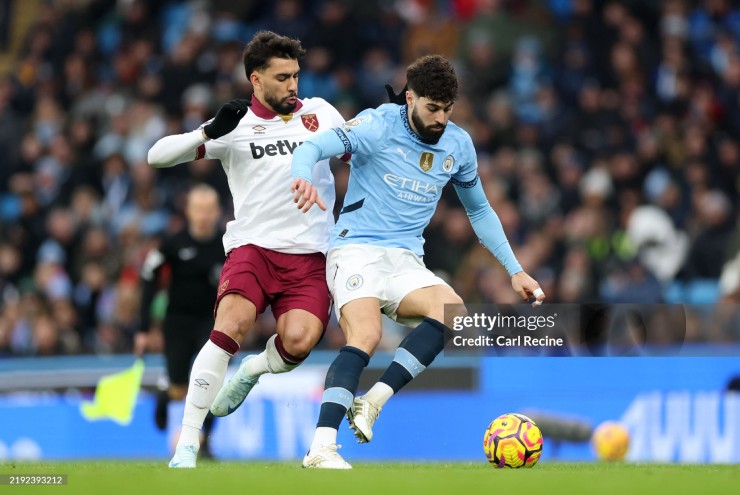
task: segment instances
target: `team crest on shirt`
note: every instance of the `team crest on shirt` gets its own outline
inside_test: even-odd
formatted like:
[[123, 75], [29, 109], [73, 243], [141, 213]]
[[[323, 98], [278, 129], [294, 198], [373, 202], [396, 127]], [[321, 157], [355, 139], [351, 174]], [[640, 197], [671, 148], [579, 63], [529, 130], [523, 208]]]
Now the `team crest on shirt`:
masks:
[[347, 132], [351, 132], [352, 128], [358, 125], [366, 119], [365, 117], [358, 117], [351, 120], [347, 121], [342, 124], [342, 128]]
[[444, 172], [448, 173], [452, 171], [454, 164], [454, 159], [452, 155], [448, 155], [444, 160], [442, 164], [442, 169], [443, 167]]
[[434, 154], [430, 152], [423, 152], [420, 157], [419, 164], [420, 168], [425, 172], [427, 172], [432, 168], [433, 164]]
[[361, 287], [364, 281], [362, 276], [359, 274], [354, 274], [347, 279], [346, 286], [347, 290], [355, 290]]
[[307, 114], [301, 115], [301, 119], [304, 126], [308, 131], [315, 132], [319, 129], [319, 122], [316, 114]]
[[360, 124], [364, 119], [363, 117], [359, 117], [345, 122], [344, 126], [350, 127], [354, 127]]
[[230, 280], [228, 279], [222, 283], [218, 290], [218, 296], [222, 295], [228, 287], [229, 285]]

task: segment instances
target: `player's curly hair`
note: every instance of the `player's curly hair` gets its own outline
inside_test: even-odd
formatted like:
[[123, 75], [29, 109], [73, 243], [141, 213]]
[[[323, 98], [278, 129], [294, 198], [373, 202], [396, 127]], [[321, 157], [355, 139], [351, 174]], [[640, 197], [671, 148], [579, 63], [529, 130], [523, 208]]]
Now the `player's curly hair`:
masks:
[[246, 46], [243, 52], [243, 62], [248, 79], [253, 71], [265, 69], [270, 59], [275, 57], [279, 58], [300, 60], [304, 57], [306, 52], [303, 48], [299, 40], [280, 35], [270, 31], [259, 31]]
[[415, 60], [407, 69], [407, 78], [408, 88], [413, 91], [420, 97], [425, 97], [434, 101], [448, 103], [454, 102], [458, 95], [458, 81], [454, 68], [450, 62], [440, 55], [426, 55]]

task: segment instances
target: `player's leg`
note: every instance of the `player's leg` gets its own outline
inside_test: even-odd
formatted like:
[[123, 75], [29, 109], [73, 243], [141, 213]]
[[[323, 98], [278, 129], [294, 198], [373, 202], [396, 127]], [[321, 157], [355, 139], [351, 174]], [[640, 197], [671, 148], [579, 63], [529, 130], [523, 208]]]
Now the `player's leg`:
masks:
[[[158, 399], [156, 411], [156, 416], [164, 425], [161, 429], [165, 430], [167, 422], [169, 402], [174, 401], [181, 401], [185, 399], [187, 395], [188, 387], [186, 374], [186, 380], [184, 384], [170, 384], [166, 390], [160, 392]], [[210, 448], [210, 436], [214, 426], [215, 419], [213, 415], [209, 412], [206, 416], [203, 423], [200, 448], [198, 452], [199, 458], [204, 459], [213, 459], [213, 455]], [[195, 357], [195, 353], [190, 359]]]
[[239, 368], [232, 377], [221, 389], [216, 396], [211, 407], [211, 412], [216, 416], [222, 417], [231, 414], [240, 406], [257, 383], [261, 375], [268, 373], [276, 374], [289, 372], [300, 365], [320, 339], [325, 327], [323, 322], [314, 315], [300, 309], [295, 309], [282, 314], [277, 321], [277, 333], [270, 338], [266, 344], [265, 349], [260, 354], [245, 356]]
[[204, 421], [215, 396], [222, 386], [230, 358], [239, 350], [239, 344], [253, 324], [256, 318], [257, 310], [254, 303], [240, 295], [232, 293], [224, 296], [218, 303], [214, 328], [209, 339], [200, 351], [193, 363], [185, 406], [181, 432], [174, 456], [170, 463], [170, 467], [195, 467], [195, 461], [200, 445], [200, 436]]
[[336, 438], [338, 428], [347, 409], [351, 406], [359, 381], [360, 374], [367, 364], [380, 339], [382, 332], [380, 307], [385, 303], [384, 282], [392, 273], [392, 267], [387, 266], [386, 249], [373, 246], [351, 245], [333, 249], [328, 254], [326, 266], [326, 281], [330, 288], [340, 325], [347, 341], [328, 370], [317, 429], [310, 448], [303, 461], [303, 466], [314, 468], [347, 469], [352, 468], [337, 452]]
[[330, 297], [326, 282], [326, 263], [324, 255], [319, 253], [301, 255], [278, 253], [263, 249], [262, 253], [271, 265], [274, 271], [281, 274], [280, 280], [272, 280], [269, 284], [269, 295], [276, 294], [270, 301], [277, 323], [276, 334], [268, 340], [264, 351], [260, 354], [247, 356], [231, 379], [218, 393], [211, 409], [216, 416], [225, 416], [237, 409], [257, 383], [260, 376], [266, 373], [284, 373], [292, 370], [301, 364], [321, 338], [328, 322], [330, 303]]
[[394, 359], [379, 380], [365, 395], [355, 398], [348, 414], [350, 425], [360, 443], [370, 442], [373, 435], [372, 428], [379, 415], [381, 409], [390, 398], [425, 369], [443, 349], [445, 341], [444, 308], [446, 304], [456, 305], [455, 309], [463, 314], [465, 310], [460, 298], [450, 286], [423, 267], [423, 263], [412, 253], [406, 253], [401, 257], [399, 273], [390, 283], [392, 287], [389, 297], [390, 301], [399, 301], [395, 307], [386, 312], [394, 319], [402, 320], [421, 321], [403, 340], [396, 351]]
[[247, 245], [235, 249], [230, 252], [222, 270], [216, 304], [214, 329], [193, 363], [186, 400], [181, 433], [174, 457], [170, 463], [170, 467], [195, 467], [195, 458], [199, 449], [200, 430], [216, 395], [222, 386], [229, 360], [239, 350], [239, 344], [254, 323], [257, 315], [264, 311], [266, 305], [265, 296], [256, 274], [261, 272], [263, 260], [253, 246]]
[[272, 373], [285, 372], [295, 368], [306, 359], [311, 351], [321, 339], [328, 324], [331, 304], [331, 298], [326, 279], [326, 257], [322, 254], [317, 253], [309, 255], [282, 255], [292, 263], [284, 263], [291, 268], [289, 277], [280, 288], [281, 294], [271, 305], [277, 321], [277, 335], [270, 341], [272, 349], [266, 357], [270, 358], [266, 363]]
[[240, 342], [256, 319], [256, 306], [249, 300], [237, 294], [227, 294], [219, 301], [213, 330], [209, 339], [197, 355], [193, 363], [186, 402], [181, 442], [190, 436], [188, 443], [196, 443], [204, 420], [215, 395], [221, 387], [230, 358], [238, 351]]
[[380, 304], [377, 298], [362, 298], [350, 301], [341, 307], [340, 325], [346, 338], [347, 345], [341, 348], [339, 354], [330, 366], [326, 376], [324, 393], [315, 435], [310, 448], [303, 461], [303, 466], [313, 468], [346, 469], [352, 468], [337, 452], [337, 432], [343, 418], [351, 405], [358, 386], [360, 377], [379, 341], [382, 333]]
[[[200, 350], [210, 338], [210, 332], [214, 325], [213, 317], [209, 315], [208, 317], [195, 319], [191, 318], [190, 333], [189, 338], [185, 339], [189, 344], [189, 363], [192, 363]], [[204, 459], [214, 459], [210, 446], [210, 437], [215, 424], [215, 419], [213, 414], [209, 411], [204, 420], [202, 428], [201, 440], [201, 444], [199, 452], [199, 458]], [[187, 387], [181, 387], [183, 390], [179, 400], [184, 399], [187, 392]]]
[[376, 394], [372, 388], [365, 396], [381, 406], [395, 393], [426, 369], [444, 348], [445, 340], [444, 309], [445, 305], [454, 305], [462, 311], [464, 307], [461, 298], [448, 285], [437, 285], [414, 290], [404, 298], [398, 308], [397, 313], [399, 319], [406, 319], [418, 317], [424, 318], [401, 342], [395, 354], [393, 361], [379, 380], [380, 393]]

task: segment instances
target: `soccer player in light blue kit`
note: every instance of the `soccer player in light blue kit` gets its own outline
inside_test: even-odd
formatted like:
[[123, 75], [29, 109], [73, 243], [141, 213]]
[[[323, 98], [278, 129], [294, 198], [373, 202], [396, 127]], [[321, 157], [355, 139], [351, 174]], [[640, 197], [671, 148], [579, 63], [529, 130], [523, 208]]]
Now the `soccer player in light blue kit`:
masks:
[[[295, 150], [292, 161], [294, 201], [305, 212], [315, 204], [326, 209], [311, 182], [313, 165], [321, 159], [346, 153], [352, 154], [350, 181], [340, 217], [331, 235], [327, 263], [327, 280], [347, 343], [328, 370], [317, 429], [310, 449], [302, 461], [305, 468], [351, 469], [351, 465], [337, 453], [337, 430], [345, 413], [360, 443], [372, 440], [372, 427], [381, 409], [390, 397], [424, 370], [444, 348], [444, 306], [452, 303], [463, 311], [462, 300], [449, 285], [426, 268], [423, 262], [423, 231], [430, 221], [445, 185], [452, 182], [480, 240], [496, 257], [510, 275], [513, 289], [525, 300], [535, 297], [534, 305], [541, 304], [545, 296], [537, 282], [524, 272], [514, 255], [497, 216], [489, 204], [479, 180], [475, 148], [468, 134], [449, 120], [459, 85], [454, 70], [446, 59], [436, 55], [421, 57], [408, 67], [405, 105], [387, 104], [361, 112], [356, 118], [329, 132], [311, 138]], [[355, 397], [360, 375], [381, 338], [381, 311], [392, 319], [417, 325], [400, 344], [393, 362], [365, 396]]]

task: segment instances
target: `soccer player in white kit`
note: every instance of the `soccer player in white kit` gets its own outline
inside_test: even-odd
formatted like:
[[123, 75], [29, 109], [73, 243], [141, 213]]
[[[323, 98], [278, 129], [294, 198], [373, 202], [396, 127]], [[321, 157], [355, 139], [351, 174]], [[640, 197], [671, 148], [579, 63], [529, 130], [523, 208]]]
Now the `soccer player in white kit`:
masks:
[[[312, 180], [325, 203], [304, 214], [289, 201], [293, 197], [285, 185], [291, 182], [291, 161], [293, 149], [309, 137], [341, 124], [344, 120], [333, 106], [319, 98], [297, 99], [299, 62], [305, 53], [298, 40], [263, 31], [256, 34], [244, 49], [243, 60], [246, 72], [255, 90], [251, 100], [234, 100], [222, 106], [214, 118], [193, 132], [161, 138], [149, 151], [148, 160], [153, 167], [162, 168], [201, 158], [220, 159], [233, 197], [235, 220], [228, 222], [223, 241], [227, 257], [220, 278], [216, 299], [214, 330], [194, 361], [190, 376], [181, 433], [170, 468], [195, 468], [202, 424], [210, 407], [215, 416], [226, 416], [238, 407], [263, 373], [285, 373], [298, 366], [320, 339], [328, 323], [330, 299], [325, 276], [325, 255], [328, 245], [328, 236], [334, 224], [332, 210], [335, 197], [333, 177], [326, 159], [313, 170]], [[229, 383], [222, 387], [229, 360], [239, 350], [239, 343], [269, 304], [277, 321], [276, 334], [268, 342], [263, 353], [246, 357]]]
[[[357, 117], [326, 133], [310, 139], [296, 150], [293, 157], [294, 201], [304, 212], [317, 199], [311, 171], [315, 163], [328, 156], [343, 152], [352, 154], [351, 173], [343, 208], [331, 236], [327, 264], [327, 277], [341, 327], [348, 341], [328, 370], [317, 429], [310, 449], [302, 461], [305, 468], [352, 469], [337, 451], [337, 430], [345, 413], [360, 442], [369, 442], [373, 437], [372, 427], [381, 409], [391, 397], [427, 368], [444, 347], [444, 305], [455, 305], [453, 311], [465, 312], [461, 299], [449, 285], [426, 268], [423, 262], [423, 232], [434, 212], [444, 186], [452, 182], [479, 239], [496, 257], [511, 276], [512, 288], [525, 300], [535, 298], [533, 305], [540, 305], [546, 297], [538, 283], [522, 270], [508, 242], [500, 221], [488, 202], [478, 176], [476, 154], [470, 135], [449, 120], [457, 95], [458, 83], [453, 66], [441, 56], [425, 56], [416, 60], [407, 69], [408, 90], [402, 105], [388, 104], [361, 112]], [[360, 375], [381, 338], [381, 311], [393, 319], [418, 324], [400, 344], [393, 361], [379, 380], [364, 396], [355, 397]]]

